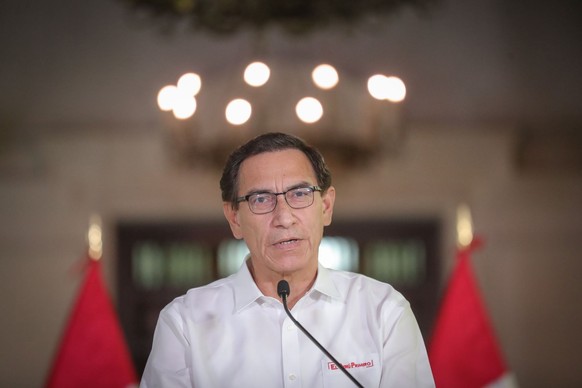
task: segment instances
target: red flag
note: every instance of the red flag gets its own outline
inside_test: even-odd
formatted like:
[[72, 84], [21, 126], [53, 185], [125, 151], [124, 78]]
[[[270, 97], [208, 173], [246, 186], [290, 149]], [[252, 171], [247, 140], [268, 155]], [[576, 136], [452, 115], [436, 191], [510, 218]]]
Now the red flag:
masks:
[[470, 260], [470, 255], [475, 248], [480, 245], [478, 241], [474, 241], [471, 246], [458, 251], [457, 262], [443, 300], [429, 347], [429, 357], [435, 380], [436, 386], [440, 388], [480, 388], [499, 381], [507, 372], [506, 365], [499, 348], [485, 307], [481, 299], [477, 284], [472, 271]]
[[119, 388], [136, 385], [138, 380], [116, 313], [109, 298], [102, 279], [100, 261], [89, 259], [88, 269], [84, 281], [68, 323], [54, 363], [46, 385], [47, 388], [65, 388], [69, 387], [100, 388], [104, 387]]

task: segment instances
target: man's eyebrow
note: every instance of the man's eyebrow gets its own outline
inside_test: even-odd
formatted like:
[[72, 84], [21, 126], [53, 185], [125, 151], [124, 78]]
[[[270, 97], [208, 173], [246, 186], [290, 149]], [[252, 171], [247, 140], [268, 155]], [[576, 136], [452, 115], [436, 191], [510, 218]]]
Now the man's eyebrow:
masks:
[[[315, 185], [311, 183], [306, 181], [302, 181], [300, 182], [286, 187], [283, 191], [287, 192], [286, 191], [298, 188], [310, 187]], [[259, 188], [251, 188], [247, 193], [242, 196], [246, 196], [256, 194], [270, 193], [274, 193], [275, 191], [267, 189]]]
[[273, 191], [265, 189], [253, 189], [249, 191], [244, 195], [246, 196], [256, 194], [273, 193]]
[[304, 188], [313, 186], [314, 185], [306, 181], [304, 181], [288, 187], [287, 188], [285, 191], [286, 191], [299, 188]]

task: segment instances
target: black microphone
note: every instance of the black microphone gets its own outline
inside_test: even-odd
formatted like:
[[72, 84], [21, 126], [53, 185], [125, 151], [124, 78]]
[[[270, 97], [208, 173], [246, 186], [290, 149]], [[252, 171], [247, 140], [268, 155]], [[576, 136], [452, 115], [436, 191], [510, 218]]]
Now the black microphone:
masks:
[[290, 293], [290, 288], [289, 283], [285, 280], [280, 280], [277, 286], [277, 294], [281, 297], [285, 311], [294, 324], [337, 366], [357, 387], [363, 388], [363, 386], [346, 370], [344, 366], [331, 355], [310, 333], [294, 318], [288, 308], [287, 303], [287, 297]]

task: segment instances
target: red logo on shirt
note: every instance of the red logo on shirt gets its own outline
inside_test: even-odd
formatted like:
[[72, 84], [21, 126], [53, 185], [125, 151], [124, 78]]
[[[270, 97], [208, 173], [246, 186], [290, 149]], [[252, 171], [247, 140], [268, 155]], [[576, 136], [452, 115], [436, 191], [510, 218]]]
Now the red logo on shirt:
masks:
[[[365, 368], [369, 368], [374, 366], [374, 363], [373, 358], [372, 360], [358, 363], [359, 362], [351, 362], [343, 365], [345, 369]], [[337, 365], [336, 364], [332, 362], [328, 362], [328, 369], [331, 370], [337, 370], [339, 369]]]

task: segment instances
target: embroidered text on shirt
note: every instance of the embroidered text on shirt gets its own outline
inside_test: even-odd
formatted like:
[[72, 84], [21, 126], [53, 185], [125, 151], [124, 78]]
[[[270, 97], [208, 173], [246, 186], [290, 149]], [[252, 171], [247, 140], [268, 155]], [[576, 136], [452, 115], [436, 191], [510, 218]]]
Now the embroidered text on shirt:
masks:
[[[369, 368], [374, 366], [374, 363], [373, 358], [372, 360], [359, 363], [354, 362], [348, 363], [343, 365], [345, 369], [360, 368]], [[331, 370], [339, 370], [338, 366], [334, 363], [332, 362], [328, 362], [328, 369]]]

